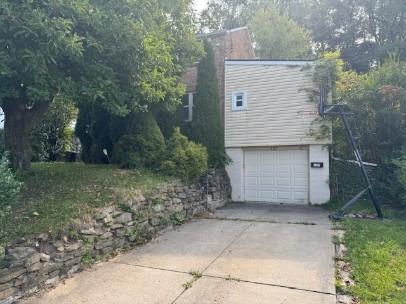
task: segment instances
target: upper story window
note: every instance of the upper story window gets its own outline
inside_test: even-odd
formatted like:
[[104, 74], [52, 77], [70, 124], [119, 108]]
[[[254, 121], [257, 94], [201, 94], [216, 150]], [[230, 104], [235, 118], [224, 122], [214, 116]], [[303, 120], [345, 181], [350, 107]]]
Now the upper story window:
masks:
[[183, 102], [183, 120], [186, 122], [191, 122], [193, 119], [193, 114], [194, 98], [196, 94], [194, 93], [186, 93], [188, 94], [184, 95]]
[[242, 110], [246, 109], [247, 101], [247, 97], [245, 92], [233, 92], [232, 97], [232, 110], [235, 111]]

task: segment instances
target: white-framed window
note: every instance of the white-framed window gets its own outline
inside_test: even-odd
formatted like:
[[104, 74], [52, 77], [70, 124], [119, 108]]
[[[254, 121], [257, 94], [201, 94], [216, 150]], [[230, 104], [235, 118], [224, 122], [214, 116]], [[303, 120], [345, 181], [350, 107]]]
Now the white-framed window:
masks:
[[192, 92], [190, 92], [185, 95], [184, 94], [183, 103], [183, 120], [186, 122], [191, 122], [193, 119], [193, 114], [194, 98], [196, 94]]
[[246, 109], [247, 105], [247, 96], [246, 92], [242, 91], [237, 91], [239, 92], [233, 92], [232, 95], [232, 109], [233, 111], [237, 111]]

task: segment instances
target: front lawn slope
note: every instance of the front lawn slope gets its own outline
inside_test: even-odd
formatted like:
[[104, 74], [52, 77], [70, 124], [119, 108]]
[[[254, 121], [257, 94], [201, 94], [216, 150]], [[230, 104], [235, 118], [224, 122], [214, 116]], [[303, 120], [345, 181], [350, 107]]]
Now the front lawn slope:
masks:
[[80, 163], [35, 163], [30, 171], [18, 177], [25, 183], [19, 203], [6, 213], [6, 216], [0, 217], [0, 245], [19, 237], [46, 232], [57, 233], [71, 221], [78, 218], [85, 218], [93, 213], [96, 208], [115, 203], [120, 203], [120, 197], [126, 193], [140, 190], [146, 193], [151, 189], [165, 182], [166, 178], [147, 171], [122, 170], [108, 165], [87, 165]]
[[386, 220], [384, 221], [372, 220], [346, 219], [343, 224], [346, 230], [345, 242], [348, 249], [348, 260], [352, 266], [352, 274], [356, 284], [351, 288], [350, 292], [354, 295], [364, 304], [402, 304], [406, 303], [406, 221], [402, 220]]

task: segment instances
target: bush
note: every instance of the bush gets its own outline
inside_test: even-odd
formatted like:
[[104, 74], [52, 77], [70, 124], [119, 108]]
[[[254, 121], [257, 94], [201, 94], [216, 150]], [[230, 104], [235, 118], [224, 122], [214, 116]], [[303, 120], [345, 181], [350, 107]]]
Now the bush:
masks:
[[42, 161], [55, 161], [61, 159], [65, 151], [70, 150], [73, 140], [73, 134], [69, 129], [71, 123], [76, 116], [77, 112], [74, 105], [62, 99], [56, 99], [51, 105], [49, 110], [31, 133], [31, 143], [33, 151], [33, 160]]
[[401, 192], [401, 199], [404, 204], [406, 203], [406, 150], [401, 157], [397, 159], [393, 162], [394, 164], [397, 168], [397, 172], [396, 177], [397, 175], [397, 181], [400, 185], [402, 189], [400, 192]]
[[151, 113], [143, 113], [141, 114], [133, 115], [127, 131], [118, 141], [114, 146], [113, 155], [112, 159], [114, 163], [126, 168], [159, 168], [165, 149], [165, 141], [161, 131], [156, 121]]
[[0, 159], [0, 213], [4, 210], [9, 206], [13, 205], [17, 200], [22, 186], [21, 182], [17, 181], [14, 175], [9, 166], [9, 161], [4, 154]]
[[167, 147], [166, 157], [161, 166], [161, 170], [166, 174], [178, 177], [184, 180], [190, 181], [194, 178], [201, 176], [208, 168], [208, 158], [207, 149], [203, 146], [190, 141], [183, 135], [181, 133], [179, 128], [175, 128], [174, 132], [168, 142]]

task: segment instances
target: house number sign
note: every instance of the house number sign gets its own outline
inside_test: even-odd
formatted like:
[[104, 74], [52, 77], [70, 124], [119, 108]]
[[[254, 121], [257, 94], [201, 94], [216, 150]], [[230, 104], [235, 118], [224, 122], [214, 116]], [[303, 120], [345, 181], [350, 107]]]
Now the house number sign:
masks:
[[324, 167], [324, 163], [322, 162], [311, 162], [311, 168], [322, 168]]

